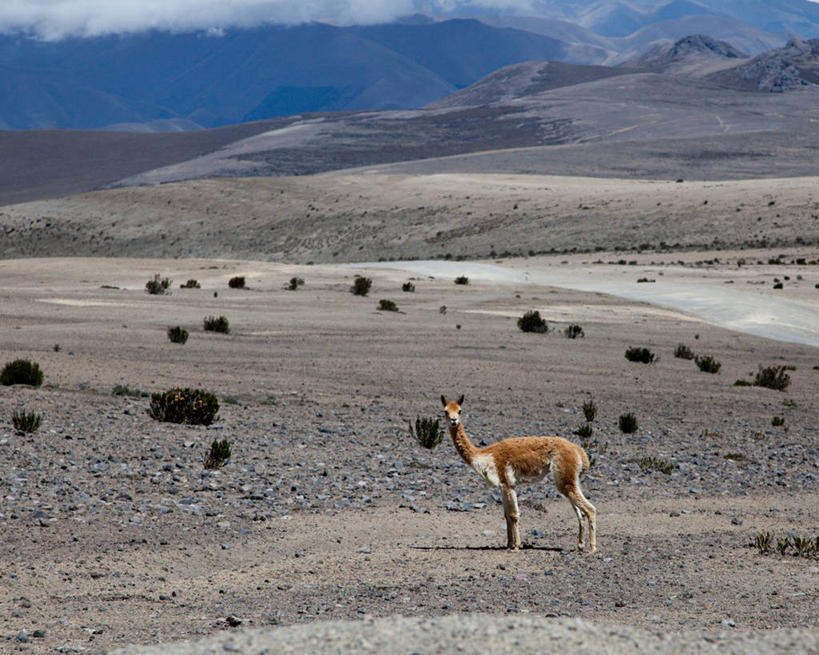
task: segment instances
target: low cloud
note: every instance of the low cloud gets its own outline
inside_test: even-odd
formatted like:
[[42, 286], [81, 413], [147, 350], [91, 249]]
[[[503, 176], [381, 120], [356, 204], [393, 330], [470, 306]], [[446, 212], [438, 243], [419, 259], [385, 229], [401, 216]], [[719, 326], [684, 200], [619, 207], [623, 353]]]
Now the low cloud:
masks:
[[530, 0], [1, 0], [0, 5], [0, 32], [20, 32], [46, 39], [57, 39], [67, 36], [89, 36], [154, 29], [180, 31], [219, 29], [233, 27], [247, 27], [263, 23], [277, 23], [294, 24], [312, 21], [326, 21], [344, 25], [387, 22], [419, 11], [449, 13], [474, 9], [496, 9], [502, 11], [521, 11], [531, 6]]

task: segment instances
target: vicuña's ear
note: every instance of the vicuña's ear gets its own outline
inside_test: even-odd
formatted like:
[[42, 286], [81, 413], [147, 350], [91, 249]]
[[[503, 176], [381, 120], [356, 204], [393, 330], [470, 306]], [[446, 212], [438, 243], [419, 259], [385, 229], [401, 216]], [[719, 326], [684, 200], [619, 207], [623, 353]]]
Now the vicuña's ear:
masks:
[[459, 405], [462, 405], [464, 401], [464, 395], [461, 395], [458, 402]]
[[443, 406], [446, 407], [447, 403], [447, 402], [444, 395], [442, 393], [441, 397], [441, 401]]

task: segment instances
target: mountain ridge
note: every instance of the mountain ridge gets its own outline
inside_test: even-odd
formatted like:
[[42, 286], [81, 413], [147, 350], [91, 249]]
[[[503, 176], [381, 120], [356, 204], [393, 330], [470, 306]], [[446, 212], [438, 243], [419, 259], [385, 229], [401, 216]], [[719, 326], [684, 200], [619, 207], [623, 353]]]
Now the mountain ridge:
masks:
[[709, 75], [708, 79], [726, 85], [746, 90], [781, 93], [809, 86], [819, 85], [819, 38], [805, 41], [793, 39], [785, 47], [759, 55], [746, 63]]

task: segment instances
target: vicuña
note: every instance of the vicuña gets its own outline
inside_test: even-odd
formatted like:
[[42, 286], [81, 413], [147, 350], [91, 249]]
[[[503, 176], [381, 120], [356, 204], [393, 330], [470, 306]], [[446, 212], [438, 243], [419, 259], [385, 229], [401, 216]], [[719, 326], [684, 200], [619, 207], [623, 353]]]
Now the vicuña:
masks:
[[461, 409], [464, 399], [463, 394], [457, 402], [448, 401], [442, 394], [441, 398], [450, 433], [457, 451], [464, 461], [484, 478], [490, 485], [501, 488], [507, 530], [508, 548], [516, 550], [521, 546], [518, 528], [519, 508], [515, 488], [520, 483], [530, 483], [539, 481], [552, 472], [557, 490], [569, 500], [577, 516], [579, 525], [578, 550], [584, 550], [584, 514], [588, 523], [590, 552], [596, 551], [596, 509], [584, 496], [581, 490], [579, 479], [581, 473], [590, 467], [588, 456], [581, 447], [561, 437], [535, 436], [506, 439], [484, 448], [475, 447], [468, 438], [460, 419]]

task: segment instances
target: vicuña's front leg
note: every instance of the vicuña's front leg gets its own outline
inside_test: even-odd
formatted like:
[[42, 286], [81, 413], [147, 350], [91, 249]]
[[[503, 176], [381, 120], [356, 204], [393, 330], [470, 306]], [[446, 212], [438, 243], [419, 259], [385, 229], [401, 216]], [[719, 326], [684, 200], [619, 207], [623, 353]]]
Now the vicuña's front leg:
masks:
[[504, 507], [507, 523], [507, 532], [508, 548], [515, 550], [519, 549], [521, 545], [518, 528], [519, 509], [515, 490], [512, 488], [503, 488], [503, 495]]
[[514, 540], [510, 515], [510, 511], [507, 494], [502, 492], [502, 500], [507, 533], [507, 548], [513, 548]]

